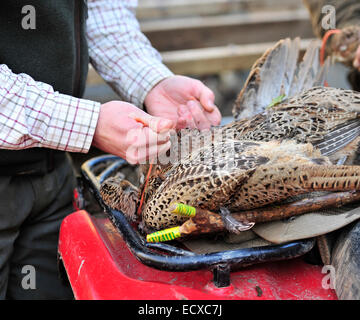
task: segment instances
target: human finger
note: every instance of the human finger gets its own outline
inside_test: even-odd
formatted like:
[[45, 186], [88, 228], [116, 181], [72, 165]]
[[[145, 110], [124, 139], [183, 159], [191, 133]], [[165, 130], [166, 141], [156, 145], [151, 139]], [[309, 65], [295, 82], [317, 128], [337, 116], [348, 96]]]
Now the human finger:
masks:
[[212, 126], [210, 122], [205, 115], [205, 111], [202, 106], [198, 101], [188, 101], [187, 105], [191, 113], [197, 128], [200, 130], [208, 129]]
[[192, 114], [187, 105], [180, 105], [178, 109], [178, 113], [179, 117], [181, 117], [185, 120], [185, 124], [184, 128], [197, 128], [197, 127], [193, 118]]
[[355, 58], [353, 62], [353, 64], [354, 68], [359, 69], [360, 69], [360, 46], [358, 46], [356, 53]]
[[215, 96], [212, 90], [210, 89], [206, 86], [200, 81], [198, 81], [194, 91], [195, 93], [195, 98], [200, 102], [203, 107], [207, 112], [211, 112], [216, 108], [215, 101]]
[[170, 133], [169, 131], [162, 133], [157, 133], [152, 130], [148, 127], [144, 127], [135, 129], [129, 131], [127, 135], [127, 143], [132, 146], [136, 148], [138, 148], [155, 145], [159, 144], [163, 144], [170, 140]]

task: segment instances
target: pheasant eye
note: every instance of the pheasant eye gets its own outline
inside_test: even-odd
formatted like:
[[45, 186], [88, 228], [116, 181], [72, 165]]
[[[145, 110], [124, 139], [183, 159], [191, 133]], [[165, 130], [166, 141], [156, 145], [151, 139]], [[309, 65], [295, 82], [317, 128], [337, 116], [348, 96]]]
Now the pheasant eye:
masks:
[[342, 46], [338, 49], [342, 52], [346, 51], [347, 50], [347, 46], [345, 45]]

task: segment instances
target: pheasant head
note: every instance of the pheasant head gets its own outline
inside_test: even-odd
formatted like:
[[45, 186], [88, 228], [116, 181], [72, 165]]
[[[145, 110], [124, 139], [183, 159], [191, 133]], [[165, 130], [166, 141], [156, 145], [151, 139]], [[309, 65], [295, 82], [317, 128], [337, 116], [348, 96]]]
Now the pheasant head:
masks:
[[342, 29], [340, 33], [334, 35], [331, 43], [331, 47], [334, 58], [339, 61], [351, 67], [353, 62], [354, 61], [357, 49], [360, 44], [360, 26], [349, 26]]

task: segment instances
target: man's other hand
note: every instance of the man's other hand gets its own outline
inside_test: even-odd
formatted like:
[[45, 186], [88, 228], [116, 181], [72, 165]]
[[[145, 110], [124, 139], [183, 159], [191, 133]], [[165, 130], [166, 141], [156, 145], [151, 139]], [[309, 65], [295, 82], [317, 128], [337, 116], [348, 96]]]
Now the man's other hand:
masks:
[[354, 58], [353, 64], [354, 68], [356, 68], [359, 72], [360, 70], [360, 45], [359, 45], [356, 52], [355, 59]]
[[172, 76], [161, 81], [149, 92], [145, 99], [144, 103], [148, 113], [154, 116], [170, 119], [176, 123], [176, 129], [189, 128], [197, 128], [201, 130], [208, 129], [212, 126], [220, 125], [222, 115], [214, 103], [214, 93], [200, 81], [198, 80], [183, 76]]

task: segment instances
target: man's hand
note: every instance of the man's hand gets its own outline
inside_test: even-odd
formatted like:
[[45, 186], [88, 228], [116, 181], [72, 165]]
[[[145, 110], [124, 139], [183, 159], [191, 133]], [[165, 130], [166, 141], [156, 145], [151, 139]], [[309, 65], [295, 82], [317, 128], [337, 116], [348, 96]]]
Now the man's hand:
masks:
[[159, 154], [165, 153], [170, 147], [170, 130], [174, 128], [174, 124], [171, 120], [153, 117], [131, 104], [119, 101], [112, 101], [101, 105], [99, 117], [93, 140], [93, 145], [105, 152], [119, 156], [126, 160], [132, 164], [141, 163], [146, 160], [155, 158]]
[[144, 102], [148, 113], [154, 116], [158, 116], [172, 120], [176, 123], [176, 129], [188, 128], [208, 129], [212, 126], [221, 124], [221, 115], [214, 103], [215, 98], [213, 92], [200, 81], [183, 76], [174, 76], [163, 80], [156, 85], [147, 95]]
[[352, 66], [358, 70], [360, 66], [360, 26], [356, 25], [351, 26], [345, 27], [338, 33], [332, 36], [331, 43], [331, 51], [333, 56], [339, 61], [350, 67]]
[[355, 58], [353, 62], [353, 67], [356, 68], [359, 72], [360, 70], [360, 45], [359, 45], [356, 52]]

